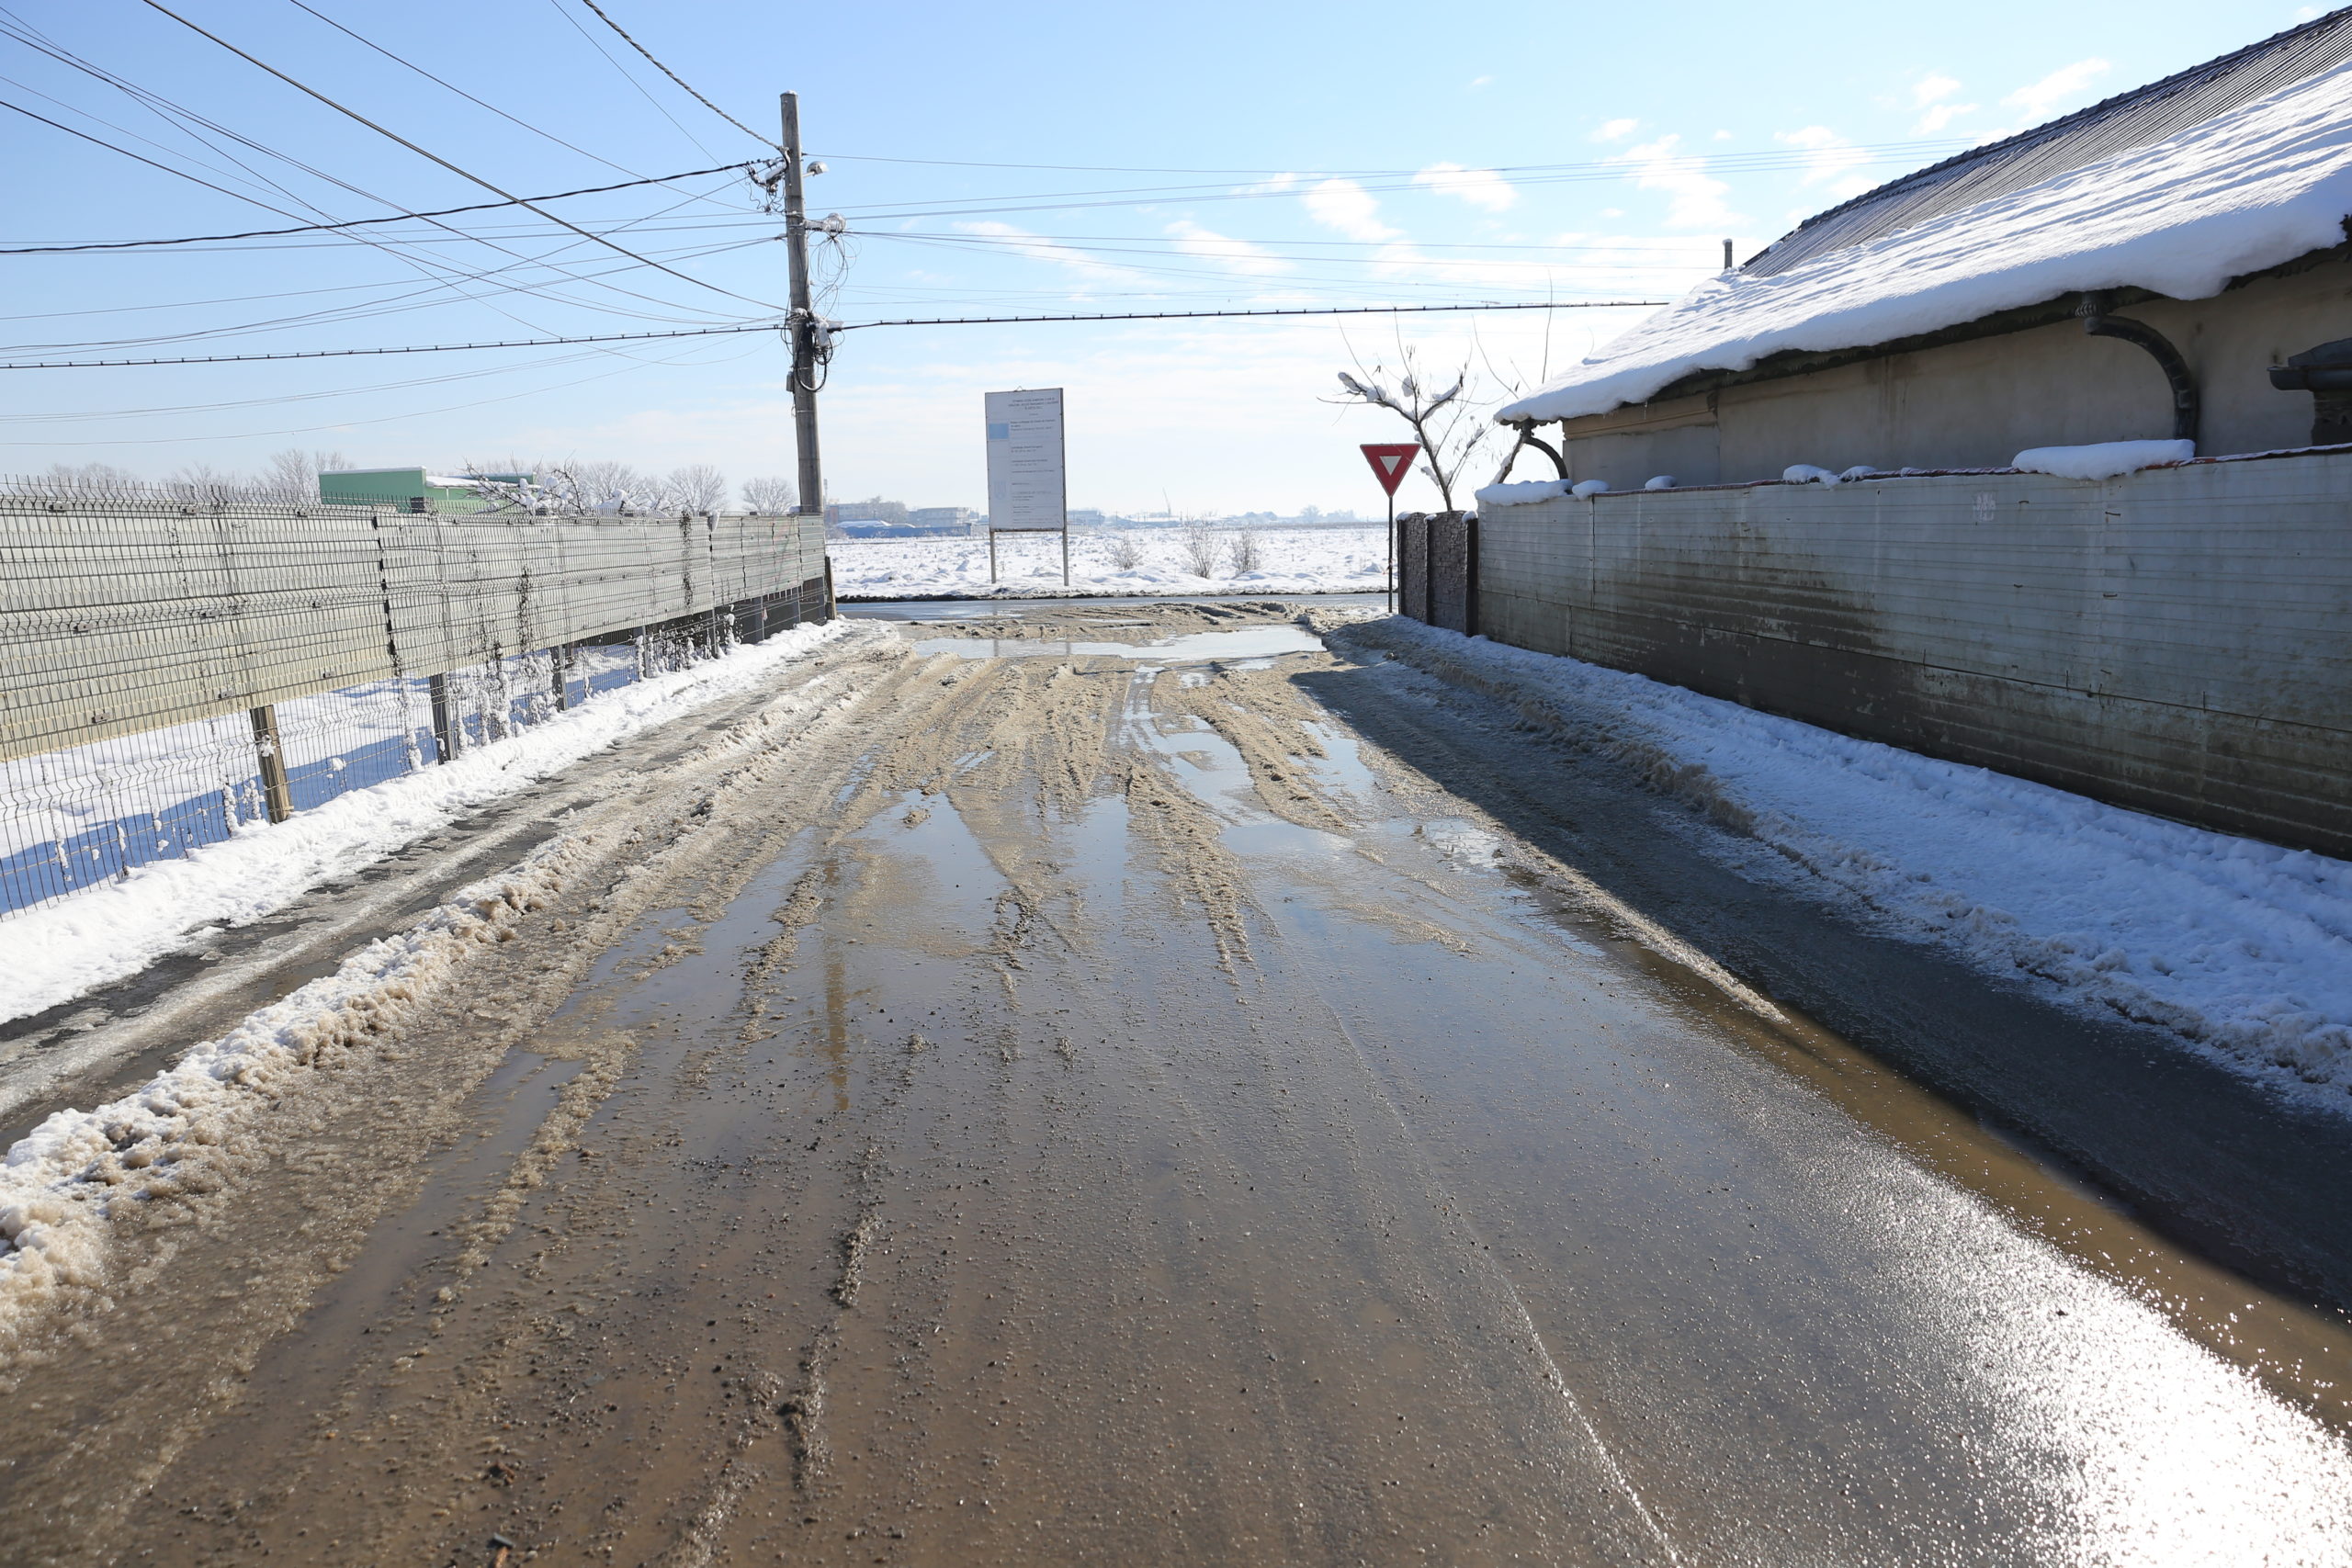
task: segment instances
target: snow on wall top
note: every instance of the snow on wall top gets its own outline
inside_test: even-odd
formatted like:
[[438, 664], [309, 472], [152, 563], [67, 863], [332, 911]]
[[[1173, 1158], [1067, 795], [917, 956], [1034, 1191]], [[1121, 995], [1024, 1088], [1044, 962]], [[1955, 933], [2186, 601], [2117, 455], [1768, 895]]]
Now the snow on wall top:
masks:
[[1535, 392], [1497, 411], [1498, 421], [1571, 419], [1644, 400], [1693, 370], [1745, 370], [1775, 352], [1849, 349], [1939, 330], [2077, 291], [2135, 287], [2180, 299], [2216, 295], [2233, 278], [2342, 242], [2352, 206], [2352, 62], [2321, 73], [2171, 137], [1766, 276], [1734, 271], [1706, 281]]

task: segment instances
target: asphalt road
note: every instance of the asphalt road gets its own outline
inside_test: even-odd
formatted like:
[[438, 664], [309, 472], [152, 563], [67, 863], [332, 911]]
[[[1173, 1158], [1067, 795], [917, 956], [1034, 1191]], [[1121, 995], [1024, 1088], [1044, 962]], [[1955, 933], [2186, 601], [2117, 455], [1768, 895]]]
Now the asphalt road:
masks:
[[[0, 1447], [0, 1556], [28, 1562], [492, 1562], [497, 1535], [524, 1561], [572, 1562], [2321, 1563], [2352, 1559], [2344, 1322], [2180, 1239], [2228, 1215], [2153, 1213], [1932, 1089], [1941, 1042], [1984, 1036], [2132, 1077], [2153, 1049], [1962, 974], [1917, 975], [1817, 908], [1740, 883], [1667, 807], [1392, 662], [1333, 656], [1272, 612], [1072, 607], [909, 629], [910, 655], [871, 653], [860, 699], [776, 755], [649, 774], [613, 807], [635, 834], [533, 912], [398, 1037], [290, 1089], [216, 1181], [125, 1238], [123, 1269], [9, 1364]], [[2161, 1192], [2165, 1156], [2130, 1157]]]

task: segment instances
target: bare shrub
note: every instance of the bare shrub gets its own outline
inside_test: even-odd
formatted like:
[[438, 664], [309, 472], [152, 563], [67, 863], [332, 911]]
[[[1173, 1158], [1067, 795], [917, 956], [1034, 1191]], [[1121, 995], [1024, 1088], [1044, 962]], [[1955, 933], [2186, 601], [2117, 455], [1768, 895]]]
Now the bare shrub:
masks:
[[1246, 526], [1233, 531], [1229, 537], [1229, 554], [1233, 576], [1241, 576], [1261, 570], [1263, 563], [1261, 540], [1255, 531]]
[[1213, 578], [1218, 575], [1217, 570], [1224, 545], [1218, 531], [1204, 521], [1193, 521], [1185, 525], [1180, 536], [1180, 558], [1193, 576]]
[[1104, 536], [1104, 551], [1108, 561], [1114, 570], [1124, 572], [1136, 570], [1142, 566], [1142, 554], [1139, 543], [1129, 529], [1107, 530]]

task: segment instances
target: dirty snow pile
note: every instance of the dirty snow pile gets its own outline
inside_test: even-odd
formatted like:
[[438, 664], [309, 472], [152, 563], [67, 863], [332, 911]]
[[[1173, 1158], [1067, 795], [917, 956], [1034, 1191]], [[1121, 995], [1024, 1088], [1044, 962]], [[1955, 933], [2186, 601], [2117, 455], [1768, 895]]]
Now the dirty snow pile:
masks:
[[1059, 536], [1031, 535], [999, 537], [1000, 581], [989, 581], [989, 540], [984, 536], [831, 541], [828, 547], [838, 599], [884, 600], [938, 598], [1187, 595], [1221, 592], [1295, 594], [1382, 591], [1386, 581], [1385, 525], [1344, 527], [1124, 528], [1071, 534], [1070, 585], [1063, 587]]
[[1380, 648], [1434, 675], [1499, 698], [1529, 720], [1637, 769], [1653, 786], [1692, 802], [1719, 823], [1776, 850], [1805, 890], [1865, 905], [1905, 933], [1942, 945], [1993, 974], [2030, 973], [2055, 985], [2064, 997], [2160, 1026], [2329, 1103], [2352, 1110], [2352, 863], [2188, 827], [1996, 773], [1861, 740], [1622, 671], [1385, 618], [1325, 627], [1338, 641]]
[[598, 750], [722, 696], [752, 689], [786, 666], [841, 637], [872, 635], [872, 629], [840, 622], [797, 627], [709, 661], [621, 687], [503, 739], [473, 748], [451, 762], [426, 768], [344, 795], [279, 824], [252, 824], [181, 859], [150, 863], [127, 877], [0, 919], [9, 962], [0, 967], [0, 1021], [34, 1013], [140, 969], [209, 927], [244, 925], [282, 908], [311, 887], [351, 873], [493, 801], [517, 793]]
[[11, 1146], [0, 1165], [0, 1363], [24, 1326], [63, 1291], [102, 1286], [107, 1273], [110, 1204], [216, 1190], [216, 1160], [235, 1151], [239, 1126], [266, 1109], [297, 1073], [390, 1028], [453, 976], [475, 949], [502, 941], [514, 922], [560, 886], [566, 868], [586, 847], [578, 840], [558, 839], [514, 872], [472, 886], [402, 935], [373, 942], [344, 962], [335, 974], [309, 983], [215, 1040], [202, 1042], [136, 1091], [92, 1110], [56, 1111]]
[[1875, 344], [2082, 291], [2136, 287], [2184, 300], [2215, 296], [2233, 277], [2343, 243], [2343, 218], [2352, 210], [2352, 62], [2324, 72], [2156, 142], [1854, 246], [1829, 252], [1772, 276], [1733, 271], [1708, 280], [1533, 393], [1497, 411], [1498, 420], [1570, 419], [1646, 400], [1684, 375], [1702, 369], [1742, 370], [1782, 350], [1824, 351]]

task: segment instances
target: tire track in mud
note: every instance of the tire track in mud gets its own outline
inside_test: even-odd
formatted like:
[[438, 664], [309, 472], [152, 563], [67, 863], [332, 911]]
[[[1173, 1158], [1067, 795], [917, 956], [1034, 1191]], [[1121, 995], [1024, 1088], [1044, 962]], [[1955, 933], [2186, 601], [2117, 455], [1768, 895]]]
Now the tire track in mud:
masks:
[[[684, 1565], [804, 1548], [813, 1520], [902, 1556], [912, 1530], [938, 1562], [937, 1474], [945, 1452], [1010, 1465], [1037, 1440], [1033, 1365], [1069, 1353], [1032, 1314], [1066, 1289], [1080, 1229], [1049, 1225], [1022, 1201], [1100, 1222], [1103, 1183], [1141, 1207], [1098, 1260], [1142, 1300], [1245, 1292], [1241, 1273], [1170, 1240], [1152, 1214], [1160, 1179], [1105, 1138], [1107, 1124], [1158, 1122], [1193, 1244], [1220, 1232], [1252, 1181], [1291, 1183], [1310, 1229], [1347, 1229], [1370, 1203], [1400, 1235], [1372, 1269], [1407, 1322], [1442, 1324], [1444, 1311], [1396, 1201], [1349, 1117], [1323, 1125], [1279, 1081], [1331, 1107], [1365, 1089], [1298, 1068], [1295, 1018], [1228, 1017], [1263, 987], [1252, 926], [1266, 922], [1217, 808], [1192, 791], [1137, 723], [1205, 722], [1245, 760], [1260, 802], [1283, 819], [1329, 830], [1349, 819], [1306, 764], [1321, 754], [1314, 709], [1271, 671], [1213, 670], [1197, 687], [1138, 681], [1126, 660], [907, 661], [857, 707], [858, 750], [753, 791], [700, 829], [709, 851], [624, 874], [634, 919], [535, 930], [569, 948], [540, 992], [500, 999], [514, 1043], [630, 1042], [549, 1121], [447, 1249], [479, 1285], [418, 1313], [400, 1288], [300, 1435], [261, 1444], [260, 1463], [182, 1466], [135, 1515], [124, 1540], [186, 1548], [195, 1528], [213, 1556], [298, 1552], [328, 1538], [352, 1561], [441, 1561], [491, 1521], [598, 1554]], [[951, 807], [1003, 886], [967, 942], [968, 958], [928, 1033], [882, 1036], [824, 991], [831, 1042], [809, 1039], [805, 1104], [749, 1110], [786, 991], [817, 995], [847, 942], [882, 915], [875, 831], [921, 829], [934, 802]], [[1125, 908], [1140, 939], [1209, 961], [1160, 977], [1177, 985], [1221, 973], [1211, 1032], [1157, 1069], [1134, 1055], [1163, 1021], [1132, 998], [1086, 1024], [1113, 984], [1085, 876], [1065, 863], [1064, 831], [1114, 799], [1148, 875]], [[1234, 1346], [1196, 1346], [1256, 1397], [1279, 1442], [1263, 1473], [1165, 1539], [1179, 1553], [1228, 1540], [1245, 1519], [1337, 1506], [1305, 1461], [1333, 1419], [1268, 1370], [1302, 1348], [1283, 1303], [1267, 1297], [1231, 1320], [1249, 1328]], [[722, 1031], [663, 1047], [616, 1010], [629, 991], [729, 985]], [[1134, 1417], [1208, 1481], [1225, 1472], [1197, 1393], [1148, 1418], [1137, 1384]], [[1169, 1349], [1137, 1318], [1092, 1330], [1149, 1378], [1170, 1376]], [[991, 1318], [948, 1255], [995, 1257], [1011, 1309]], [[668, 918], [652, 959], [588, 980], [597, 959]], [[1210, 1081], [1231, 1070], [1256, 1087], [1240, 1144]], [[1335, 1516], [1361, 1548], [1384, 1503], [1368, 1493]], [[757, 941], [736, 934], [763, 875], [780, 879]], [[820, 1091], [828, 1051], [856, 1091]], [[967, 1379], [974, 1408], [949, 1412], [942, 1396]], [[1466, 1362], [1474, 1347], [1441, 1333], [1446, 1355]], [[249, 1401], [235, 1429], [267, 1426]], [[429, 1352], [395, 1371], [391, 1350]]]

